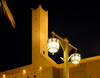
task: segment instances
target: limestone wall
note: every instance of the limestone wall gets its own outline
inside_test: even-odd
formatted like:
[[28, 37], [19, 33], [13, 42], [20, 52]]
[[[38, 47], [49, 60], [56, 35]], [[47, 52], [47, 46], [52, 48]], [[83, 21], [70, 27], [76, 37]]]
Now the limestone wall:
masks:
[[[96, 56], [92, 57], [84, 59], [81, 60], [80, 64], [76, 65], [75, 65], [71, 63], [69, 63], [69, 78], [100, 78], [100, 56]], [[60, 69], [60, 78], [64, 77], [63, 76], [63, 64], [61, 64], [59, 65]]]

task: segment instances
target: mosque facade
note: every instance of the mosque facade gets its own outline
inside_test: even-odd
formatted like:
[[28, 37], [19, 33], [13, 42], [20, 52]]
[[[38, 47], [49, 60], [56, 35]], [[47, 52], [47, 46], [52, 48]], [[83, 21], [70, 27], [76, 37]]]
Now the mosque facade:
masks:
[[[43, 10], [40, 4], [39, 7], [36, 9], [32, 9], [32, 64], [24, 66], [9, 70], [2, 72], [0, 72], [0, 78], [63, 78], [63, 62], [62, 64], [58, 64], [48, 56], [47, 46], [48, 32], [48, 11]], [[91, 58], [86, 58], [81, 60], [80, 64], [76, 65], [75, 65], [70, 62], [69, 63], [69, 77], [72, 78], [100, 78], [100, 56], [98, 55], [99, 56], [89, 57]]]

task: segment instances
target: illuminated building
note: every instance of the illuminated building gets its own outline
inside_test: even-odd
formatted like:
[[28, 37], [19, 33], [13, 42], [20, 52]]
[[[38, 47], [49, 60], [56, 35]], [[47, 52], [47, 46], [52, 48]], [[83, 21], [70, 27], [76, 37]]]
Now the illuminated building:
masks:
[[[17, 68], [2, 72], [0, 72], [0, 78], [62, 78], [63, 73], [62, 69], [63, 71], [63, 64], [58, 64], [54, 61], [48, 56], [47, 46], [48, 32], [48, 11], [44, 11], [41, 6], [40, 4], [39, 6], [36, 10], [32, 9], [32, 64]], [[82, 59], [79, 65], [74, 65], [71, 63], [69, 63], [69, 66], [70, 78], [100, 78], [100, 56], [96, 56], [94, 57], [83, 59]]]

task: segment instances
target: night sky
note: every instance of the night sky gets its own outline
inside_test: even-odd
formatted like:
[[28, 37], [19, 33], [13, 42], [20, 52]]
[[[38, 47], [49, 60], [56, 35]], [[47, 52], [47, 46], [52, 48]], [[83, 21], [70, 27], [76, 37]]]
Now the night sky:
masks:
[[[76, 2], [77, 3], [72, 2], [74, 3], [63, 2], [63, 0], [58, 2], [58, 0], [53, 0], [55, 1], [51, 2], [47, 0], [27, 0], [7, 0], [7, 3], [9, 8], [13, 14], [16, 22], [16, 29], [13, 29], [13, 28], [10, 23], [6, 16], [7, 15], [4, 15], [0, 16], [0, 57], [0, 71], [3, 71], [15, 68], [26, 65], [31, 64], [31, 53], [32, 50], [31, 45], [31, 8], [37, 8], [40, 3], [44, 9], [47, 10], [48, 10], [49, 17], [48, 21], [50, 22], [48, 23], [49, 29], [49, 37], [51, 37], [50, 33], [53, 31], [57, 34], [63, 38], [68, 38], [70, 43], [71, 44], [76, 47], [78, 48], [78, 53], [80, 53], [83, 59], [84, 58], [100, 55], [100, 12], [98, 12], [99, 6], [95, 5], [80, 5]], [[49, 52], [49, 56], [53, 59], [58, 63], [62, 63], [62, 59], [61, 61], [59, 57], [64, 55], [63, 54], [61, 47], [59, 51], [59, 52], [54, 55], [51, 55]], [[74, 50], [72, 50], [69, 55], [72, 53], [74, 53]]]

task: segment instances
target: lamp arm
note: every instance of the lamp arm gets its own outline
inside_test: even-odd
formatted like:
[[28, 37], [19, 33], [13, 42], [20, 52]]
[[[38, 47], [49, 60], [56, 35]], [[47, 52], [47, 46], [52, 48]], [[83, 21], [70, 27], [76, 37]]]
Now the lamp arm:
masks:
[[62, 57], [59, 58], [62, 60], [64, 60], [64, 58]]
[[68, 45], [72, 48], [76, 50], [78, 50], [78, 49], [69, 43], [65, 40], [59, 36], [54, 32], [51, 32], [51, 34], [58, 38], [60, 40], [64, 42], [64, 43], [68, 43]]
[[68, 61], [72, 56], [71, 54], [68, 58]]
[[[71, 54], [68, 58], [68, 62], [69, 60], [72, 56]], [[64, 58], [62, 57], [59, 58], [62, 60], [64, 60]]]

